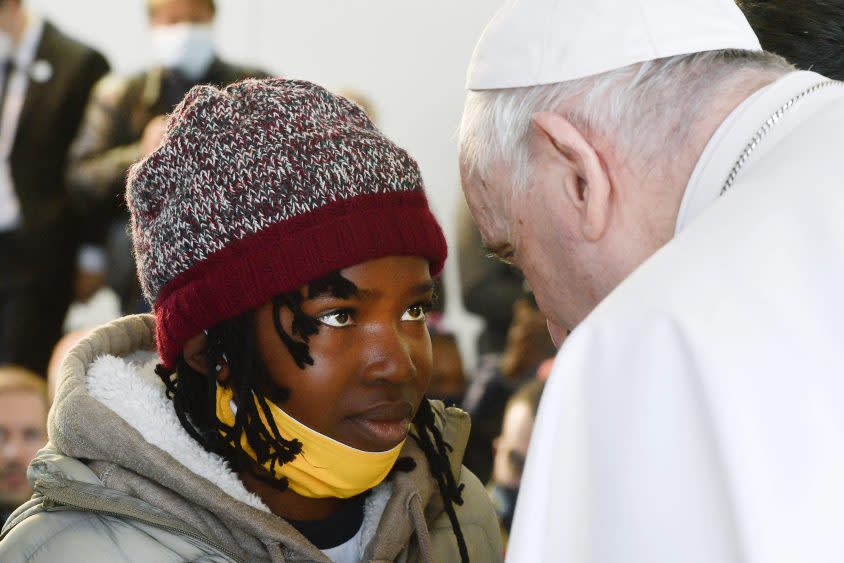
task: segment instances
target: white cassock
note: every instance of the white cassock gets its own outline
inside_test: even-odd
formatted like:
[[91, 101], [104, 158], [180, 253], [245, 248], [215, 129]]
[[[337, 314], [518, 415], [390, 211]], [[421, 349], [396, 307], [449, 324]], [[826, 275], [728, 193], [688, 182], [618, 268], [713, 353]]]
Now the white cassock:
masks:
[[727, 118], [707, 145], [687, 186], [674, 239], [634, 272], [574, 331], [560, 352], [542, 400], [524, 474], [508, 552], [508, 561], [632, 563], [726, 562], [783, 563], [844, 562], [844, 176], [844, 85], [813, 73], [796, 71], [750, 97]]

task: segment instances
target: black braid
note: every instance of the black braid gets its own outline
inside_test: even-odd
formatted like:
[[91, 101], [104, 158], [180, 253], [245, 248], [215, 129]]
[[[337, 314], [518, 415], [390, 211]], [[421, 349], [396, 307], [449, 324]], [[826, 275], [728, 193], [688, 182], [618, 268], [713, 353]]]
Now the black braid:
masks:
[[190, 420], [203, 420], [205, 407], [202, 400], [195, 400], [206, 394], [205, 388], [207, 384], [203, 375], [191, 370], [181, 370], [183, 366], [189, 368], [182, 358], [179, 359], [177, 368], [182, 375], [177, 377], [175, 372], [167, 369], [159, 364], [155, 369], [156, 374], [161, 378], [166, 387], [166, 396], [173, 401], [175, 411], [181, 424], [196, 441], [205, 446], [206, 439]]
[[[308, 341], [309, 337], [318, 331], [318, 321], [308, 316], [301, 310], [302, 296], [297, 292], [293, 294], [286, 294], [278, 296], [272, 299], [273, 309], [273, 320], [276, 331], [290, 352], [299, 369], [305, 369], [305, 365], [313, 365], [314, 361], [309, 352]], [[289, 308], [294, 316], [291, 331], [294, 335], [298, 334], [303, 340], [298, 342], [284, 330], [281, 321], [281, 307]]]
[[[230, 380], [238, 407], [233, 426], [229, 427], [218, 420], [216, 413], [216, 378], [197, 372], [180, 355], [175, 372], [158, 365], [155, 371], [163, 381], [181, 424], [191, 436], [207, 450], [223, 456], [235, 470], [245, 470], [258, 479], [280, 490], [287, 490], [287, 479], [278, 479], [252, 468], [252, 460], [242, 448], [241, 436], [245, 434], [260, 466], [269, 461], [271, 469], [290, 461], [302, 451], [301, 441], [283, 439], [270, 413], [268, 400], [279, 405], [289, 398], [290, 390], [272, 384], [268, 373], [258, 354], [253, 312], [249, 311], [239, 316], [225, 321], [208, 330], [206, 360], [209, 366], [217, 367], [225, 360], [231, 372]], [[458, 485], [451, 470], [448, 456], [451, 446], [444, 441], [436, 423], [434, 413], [427, 399], [423, 399], [413, 421], [418, 435], [414, 437], [425, 455], [444, 502], [444, 507], [454, 531], [462, 561], [469, 562], [467, 547], [453, 506], [463, 504], [462, 493], [463, 485]], [[300, 369], [313, 364], [307, 342], [319, 329], [319, 322], [302, 311], [303, 297], [299, 291], [292, 291], [273, 298], [273, 319], [276, 331]], [[310, 284], [308, 290], [310, 295], [328, 292], [341, 298], [349, 297], [357, 288], [337, 272]], [[412, 458], [398, 459], [392, 471], [408, 472], [417, 467]], [[280, 310], [286, 306], [293, 314], [291, 335], [282, 327]], [[261, 423], [260, 412], [264, 413], [268, 426]]]
[[469, 563], [469, 558], [466, 543], [453, 505], [463, 506], [462, 494], [464, 484], [458, 485], [451, 470], [448, 453], [453, 448], [443, 440], [442, 435], [436, 424], [434, 412], [429, 401], [425, 398], [421, 403], [413, 421], [418, 435], [414, 437], [425, 455], [431, 469], [432, 474], [437, 484], [444, 503], [444, 507], [449, 519], [456, 538], [462, 563]]
[[[270, 379], [257, 351], [253, 312], [249, 311], [239, 316], [225, 321], [208, 330], [206, 360], [209, 366], [217, 366], [226, 360], [232, 375], [230, 381], [238, 407], [233, 426], [229, 427], [218, 420], [216, 414], [216, 378], [196, 372], [182, 357], [178, 358], [175, 373], [159, 365], [155, 371], [165, 383], [168, 397], [173, 401], [177, 416], [188, 433], [207, 450], [223, 456], [234, 469], [247, 471], [256, 478], [281, 490], [287, 490], [287, 479], [275, 479], [253, 469], [252, 460], [242, 447], [241, 437], [245, 434], [259, 465], [269, 462], [271, 469], [288, 462], [301, 452], [302, 444], [297, 440], [287, 440], [282, 437], [269, 414], [269, 400], [281, 404], [289, 397], [289, 390], [269, 384]], [[262, 423], [260, 416], [261, 411], [269, 423], [269, 428]]]

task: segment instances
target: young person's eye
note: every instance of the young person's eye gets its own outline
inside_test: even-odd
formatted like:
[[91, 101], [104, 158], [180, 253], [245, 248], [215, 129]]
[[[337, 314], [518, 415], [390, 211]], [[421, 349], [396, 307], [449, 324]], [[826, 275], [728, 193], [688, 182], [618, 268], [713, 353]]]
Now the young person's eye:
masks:
[[317, 320], [323, 324], [330, 327], [340, 328], [354, 325], [351, 311], [343, 309], [340, 310], [332, 311], [318, 316]]
[[408, 308], [403, 315], [401, 319], [403, 321], [424, 321], [428, 312], [432, 309], [432, 305], [429, 301], [428, 303], [418, 303]]

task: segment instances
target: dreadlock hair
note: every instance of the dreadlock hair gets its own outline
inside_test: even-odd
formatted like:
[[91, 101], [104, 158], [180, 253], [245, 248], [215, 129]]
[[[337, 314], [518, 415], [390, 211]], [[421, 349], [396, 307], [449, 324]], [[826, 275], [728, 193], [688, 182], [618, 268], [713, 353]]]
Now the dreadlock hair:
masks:
[[[230, 380], [238, 407], [233, 426], [224, 425], [216, 416], [216, 378], [207, 376], [193, 369], [181, 355], [178, 359], [175, 370], [169, 370], [162, 365], [157, 365], [156, 372], [165, 384], [168, 398], [172, 400], [178, 419], [187, 432], [207, 450], [224, 457], [235, 470], [245, 470], [255, 477], [279, 490], [287, 490], [287, 479], [276, 479], [271, 476], [275, 467], [293, 460], [303, 449], [299, 440], [287, 440], [281, 435], [270, 414], [268, 401], [280, 405], [290, 397], [290, 390], [272, 384], [268, 372], [257, 351], [257, 339], [254, 326], [254, 314], [251, 310], [227, 320], [207, 330], [206, 362], [210, 366], [218, 366], [225, 360], [232, 374]], [[458, 484], [451, 470], [448, 455], [452, 448], [444, 439], [436, 424], [435, 414], [427, 397], [423, 399], [412, 422], [415, 430], [411, 435], [425, 455], [444, 503], [444, 507], [454, 532], [462, 562], [469, 562], [467, 546], [453, 506], [463, 504], [462, 494], [463, 484]], [[304, 297], [300, 291], [294, 290], [272, 298], [273, 319], [276, 332], [301, 370], [314, 363], [309, 353], [308, 339], [319, 331], [319, 321], [305, 313], [301, 307]], [[308, 285], [308, 294], [330, 293], [341, 298], [348, 298], [358, 288], [336, 272]], [[253, 470], [250, 458], [243, 448], [240, 437], [245, 435], [260, 465], [270, 462], [270, 475]], [[391, 473], [413, 471], [417, 465], [410, 457], [398, 458]], [[294, 314], [289, 335], [281, 323], [281, 310], [284, 306]], [[267, 425], [263, 423], [260, 413], [264, 414]]]

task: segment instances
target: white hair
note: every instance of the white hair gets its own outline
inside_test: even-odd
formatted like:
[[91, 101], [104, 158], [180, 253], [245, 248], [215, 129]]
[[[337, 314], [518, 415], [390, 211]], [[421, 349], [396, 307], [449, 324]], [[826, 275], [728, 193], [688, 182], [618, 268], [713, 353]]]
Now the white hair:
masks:
[[697, 116], [708, 108], [709, 99], [725, 88], [762, 75], [775, 77], [795, 69], [780, 57], [763, 51], [723, 50], [670, 57], [633, 65], [586, 78], [548, 85], [468, 92], [459, 134], [461, 163], [466, 174], [478, 173], [482, 179], [487, 179], [492, 165], [502, 165], [508, 181], [515, 190], [527, 186], [531, 172], [529, 143], [532, 116], [538, 112], [551, 111], [562, 114], [585, 135], [597, 133], [611, 140], [617, 150], [634, 150], [643, 157], [650, 157], [673, 146], [681, 146]]

